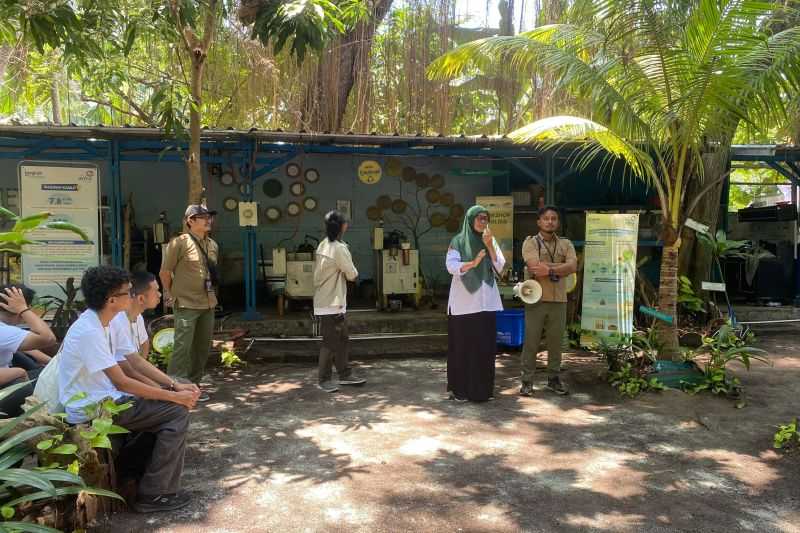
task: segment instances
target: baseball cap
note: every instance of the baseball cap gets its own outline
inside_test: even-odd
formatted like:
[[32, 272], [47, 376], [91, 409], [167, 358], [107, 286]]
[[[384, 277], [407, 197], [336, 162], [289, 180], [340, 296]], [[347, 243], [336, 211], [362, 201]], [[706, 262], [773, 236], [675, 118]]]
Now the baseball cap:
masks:
[[193, 204], [188, 206], [185, 212], [185, 218], [188, 218], [199, 215], [216, 215], [217, 212], [213, 210], [209, 210], [206, 206], [198, 204]]

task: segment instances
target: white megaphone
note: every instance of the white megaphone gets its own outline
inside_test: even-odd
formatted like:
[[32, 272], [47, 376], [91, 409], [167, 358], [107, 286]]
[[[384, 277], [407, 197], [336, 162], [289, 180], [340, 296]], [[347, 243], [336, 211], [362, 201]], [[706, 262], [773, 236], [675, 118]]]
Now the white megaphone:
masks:
[[523, 282], [517, 283], [513, 288], [513, 295], [527, 304], [534, 304], [540, 300], [542, 296], [542, 287], [538, 282], [532, 279], [530, 279]]

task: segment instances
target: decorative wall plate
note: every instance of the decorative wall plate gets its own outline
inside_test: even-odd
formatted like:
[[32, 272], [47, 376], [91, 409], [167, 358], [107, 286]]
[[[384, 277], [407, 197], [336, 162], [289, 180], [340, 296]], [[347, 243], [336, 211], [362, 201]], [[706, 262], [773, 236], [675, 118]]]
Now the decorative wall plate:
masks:
[[223, 204], [224, 209], [228, 211], [235, 211], [238, 207], [238, 203], [239, 203], [237, 199], [232, 197], [228, 197], [224, 199]]
[[405, 212], [407, 207], [407, 203], [401, 199], [395, 199], [392, 203], [391, 208], [393, 212], [397, 214], [401, 214]]
[[265, 195], [270, 198], [275, 198], [281, 195], [282, 191], [283, 185], [279, 180], [272, 178], [266, 180], [263, 185], [262, 188]]
[[445, 193], [441, 194], [439, 201], [441, 204], [448, 207], [453, 205], [454, 201], [454, 197], [453, 193]]
[[287, 206], [287, 214], [290, 216], [295, 216], [299, 215], [301, 211], [301, 207], [298, 203], [294, 202], [290, 202]]
[[235, 180], [233, 174], [230, 174], [232, 173], [226, 171], [221, 174], [219, 178], [220, 183], [224, 186], [229, 186], [233, 184]]
[[270, 206], [265, 209], [265, 215], [268, 222], [273, 223], [279, 221], [282, 215], [282, 212], [280, 208], [274, 206]]
[[430, 184], [430, 177], [425, 173], [420, 173], [416, 175], [416, 183], [419, 188], [425, 188], [429, 186]]
[[402, 169], [401, 176], [403, 181], [407, 182], [411, 182], [415, 181], [416, 177], [416, 171], [411, 167], [406, 166]]
[[311, 183], [315, 183], [319, 180], [320, 176], [319, 172], [315, 168], [310, 168], [305, 171], [304, 176], [307, 182]]
[[306, 197], [303, 201], [303, 207], [308, 211], [314, 211], [317, 207], [318, 203], [316, 199], [313, 197]]
[[366, 209], [367, 218], [372, 221], [376, 221], [380, 219], [381, 217], [381, 211], [378, 207], [374, 206], [371, 206]]
[[445, 224], [446, 230], [451, 233], [457, 232], [461, 227], [461, 222], [459, 219], [449, 218]]
[[301, 172], [301, 167], [296, 163], [290, 163], [286, 165], [286, 175], [292, 178], [295, 178], [299, 176]]
[[290, 191], [292, 195], [297, 196], [302, 196], [305, 192], [305, 187], [304, 183], [300, 182], [295, 182], [290, 185]]
[[464, 216], [465, 210], [462, 204], [454, 204], [450, 206], [450, 212], [449, 214], [451, 218], [460, 219]]
[[396, 158], [389, 158], [386, 162], [385, 166], [385, 170], [387, 175], [393, 177], [400, 177], [403, 170], [402, 164], [400, 160]]
[[431, 204], [435, 204], [439, 201], [440, 197], [440, 191], [436, 189], [429, 189], [426, 193], [426, 200]]
[[431, 188], [440, 189], [444, 187], [445, 181], [444, 177], [440, 174], [435, 174], [431, 176], [430, 183]]
[[432, 227], [441, 227], [447, 223], [447, 216], [440, 212], [436, 212], [431, 215], [430, 220]]
[[390, 209], [392, 205], [392, 200], [390, 196], [386, 195], [382, 195], [377, 198], [376, 203], [377, 207], [382, 210]]

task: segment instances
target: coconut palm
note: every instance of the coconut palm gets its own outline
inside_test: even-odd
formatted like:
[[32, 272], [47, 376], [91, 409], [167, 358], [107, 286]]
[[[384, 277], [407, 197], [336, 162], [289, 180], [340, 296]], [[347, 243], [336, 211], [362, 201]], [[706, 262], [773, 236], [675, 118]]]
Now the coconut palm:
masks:
[[[766, 129], [770, 125], [786, 123], [786, 102], [800, 91], [800, 27], [770, 33], [773, 5], [743, 0], [700, 0], [679, 2], [611, 0], [595, 4], [586, 23], [549, 25], [515, 36], [498, 36], [470, 42], [437, 59], [428, 69], [431, 77], [445, 79], [500, 63], [531, 77], [545, 71], [555, 72], [560, 88], [591, 104], [591, 117], [557, 116], [538, 120], [511, 133], [516, 142], [550, 144], [576, 140], [573, 163], [582, 166], [595, 157], [626, 162], [626, 174], [645, 181], [657, 192], [663, 219], [663, 253], [660, 272], [659, 309], [675, 319], [678, 258], [681, 230], [701, 195], [719, 183], [722, 174], [706, 175], [704, 161], [716, 152], [723, 153], [739, 123], [744, 122]], [[662, 338], [668, 355], [674, 354], [678, 345], [675, 327], [662, 324]], [[704, 181], [700, 194], [687, 198], [688, 186], [695, 180]]]

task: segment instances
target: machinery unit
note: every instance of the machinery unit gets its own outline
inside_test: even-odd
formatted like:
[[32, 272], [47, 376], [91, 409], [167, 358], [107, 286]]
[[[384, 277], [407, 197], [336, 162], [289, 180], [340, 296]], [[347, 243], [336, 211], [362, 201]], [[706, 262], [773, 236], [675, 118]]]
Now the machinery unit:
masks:
[[416, 294], [418, 290], [419, 255], [417, 250], [405, 249], [381, 250], [382, 264], [382, 292], [383, 296], [409, 294]]
[[306, 299], [313, 298], [314, 292], [314, 267], [313, 254], [309, 253], [287, 253], [286, 270], [286, 285], [285, 292], [287, 297], [295, 299]]

